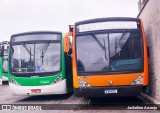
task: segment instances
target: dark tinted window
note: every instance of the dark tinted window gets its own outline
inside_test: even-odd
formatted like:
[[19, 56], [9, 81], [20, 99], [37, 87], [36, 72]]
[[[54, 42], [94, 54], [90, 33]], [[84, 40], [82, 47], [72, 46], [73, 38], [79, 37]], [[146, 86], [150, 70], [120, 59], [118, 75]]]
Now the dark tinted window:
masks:
[[77, 55], [78, 71], [84, 72], [103, 71], [113, 72], [114, 71], [131, 71], [141, 69], [143, 69], [143, 49], [142, 38], [140, 33], [132, 32], [124, 32], [120, 33], [111, 33], [101, 34], [97, 34], [94, 36], [88, 35], [78, 36], [76, 39], [77, 51]]

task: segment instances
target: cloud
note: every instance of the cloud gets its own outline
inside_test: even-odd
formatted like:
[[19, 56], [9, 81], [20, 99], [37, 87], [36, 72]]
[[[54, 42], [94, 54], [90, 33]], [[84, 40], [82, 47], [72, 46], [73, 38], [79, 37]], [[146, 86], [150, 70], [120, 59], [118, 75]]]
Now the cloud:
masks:
[[138, 13], [138, 0], [1, 0], [0, 3], [0, 41], [3, 40], [8, 40], [10, 39], [10, 35], [21, 32], [31, 31], [48, 30], [58, 31], [62, 31], [64, 32], [68, 30], [68, 25], [73, 24], [77, 21], [93, 18], [108, 17], [123, 16], [136, 17]]

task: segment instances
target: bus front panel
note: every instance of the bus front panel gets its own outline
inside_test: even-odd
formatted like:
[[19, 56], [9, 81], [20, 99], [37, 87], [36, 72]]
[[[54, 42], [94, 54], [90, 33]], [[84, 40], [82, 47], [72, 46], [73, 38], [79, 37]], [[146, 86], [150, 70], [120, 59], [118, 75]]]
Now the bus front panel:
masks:
[[64, 65], [65, 67], [64, 56], [64, 52], [62, 48], [62, 33], [58, 32], [28, 32], [30, 33], [25, 33], [13, 35], [11, 38], [10, 48], [9, 61], [9, 83], [12, 93], [16, 95], [36, 95], [55, 94], [66, 94], [67, 92], [67, 84], [65, 70]]
[[148, 65], [146, 65], [147, 59], [146, 46], [140, 20], [131, 18], [116, 18], [112, 19], [101, 19], [91, 20], [79, 22], [75, 24], [75, 29], [73, 39], [73, 72], [74, 82], [75, 96], [107, 96], [134, 96], [139, 94], [142, 90], [143, 86], [147, 84], [143, 82], [147, 80], [148, 72], [147, 74]]

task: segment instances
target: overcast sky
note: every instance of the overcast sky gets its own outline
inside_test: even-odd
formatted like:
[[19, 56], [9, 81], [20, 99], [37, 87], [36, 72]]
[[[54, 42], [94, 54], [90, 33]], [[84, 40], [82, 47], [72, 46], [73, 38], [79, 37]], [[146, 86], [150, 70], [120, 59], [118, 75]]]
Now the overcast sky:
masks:
[[109, 17], [136, 17], [138, 14], [138, 0], [0, 0], [0, 41], [9, 40], [11, 35], [17, 33], [25, 32], [30, 31], [43, 31], [41, 30], [50, 31], [59, 31], [66, 32], [68, 29], [68, 25], [71, 25], [78, 21], [94, 18]]

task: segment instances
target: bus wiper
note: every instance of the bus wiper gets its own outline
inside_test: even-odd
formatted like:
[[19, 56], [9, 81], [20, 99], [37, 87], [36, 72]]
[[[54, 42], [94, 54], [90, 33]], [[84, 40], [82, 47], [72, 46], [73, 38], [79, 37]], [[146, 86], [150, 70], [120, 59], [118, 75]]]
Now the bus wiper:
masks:
[[45, 55], [46, 51], [47, 52], [49, 45], [49, 43], [51, 42], [47, 41], [46, 42], [43, 48], [42, 47], [42, 52], [40, 58], [41, 56], [42, 62], [42, 66], [43, 64], [43, 59]]
[[91, 35], [95, 40], [101, 48], [105, 51], [105, 48], [97, 38], [92, 32]]
[[121, 49], [122, 45], [121, 48], [120, 46], [120, 44], [126, 34], [126, 30], [125, 30], [119, 40], [115, 47], [117, 49], [119, 47], [120, 47]]
[[106, 48], [105, 39], [103, 37], [104, 48], [105, 56], [105, 60], [107, 64], [107, 59], [106, 52]]
[[91, 35], [99, 45], [105, 53], [105, 61], [107, 62], [106, 49], [105, 39], [103, 38], [104, 47], [102, 44], [92, 32]]
[[30, 48], [30, 64], [31, 62], [31, 46]]
[[25, 44], [26, 43], [22, 43], [23, 46], [26, 50], [30, 56], [30, 57], [33, 56], [31, 52], [27, 47]]

